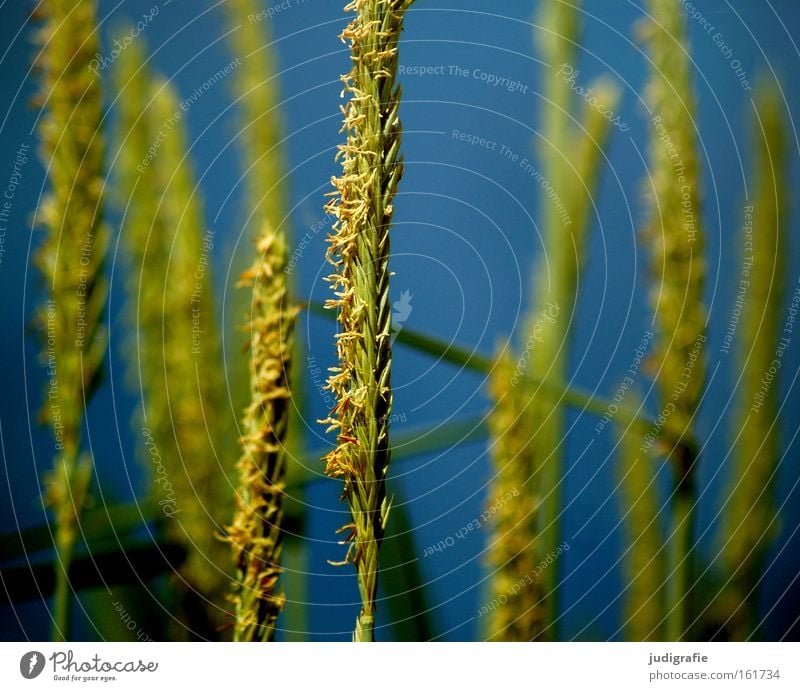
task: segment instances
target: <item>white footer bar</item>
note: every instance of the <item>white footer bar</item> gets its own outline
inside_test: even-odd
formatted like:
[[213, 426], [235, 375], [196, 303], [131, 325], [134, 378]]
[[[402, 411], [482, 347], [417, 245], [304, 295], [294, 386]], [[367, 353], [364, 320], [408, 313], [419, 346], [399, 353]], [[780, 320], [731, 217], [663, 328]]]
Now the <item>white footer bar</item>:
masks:
[[93, 644], [9, 643], [0, 645], [0, 689], [101, 688], [148, 690], [185, 689], [186, 683], [201, 684], [200, 689], [242, 689], [351, 691], [357, 687], [386, 691], [427, 691], [431, 689], [478, 689], [505, 690], [557, 688], [607, 689], [615, 691], [682, 688], [745, 689], [800, 689], [800, 643], [711, 644], [545, 643], [525, 644], [289, 644], [115, 643]]

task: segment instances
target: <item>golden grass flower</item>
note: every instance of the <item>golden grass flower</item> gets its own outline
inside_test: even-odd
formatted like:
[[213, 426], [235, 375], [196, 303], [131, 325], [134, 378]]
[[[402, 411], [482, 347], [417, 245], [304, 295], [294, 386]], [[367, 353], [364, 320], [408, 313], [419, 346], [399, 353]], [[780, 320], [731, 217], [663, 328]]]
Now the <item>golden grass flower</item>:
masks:
[[254, 0], [230, 0], [225, 5], [233, 31], [231, 35], [236, 51], [244, 57], [234, 76], [236, 94], [243, 121], [242, 139], [247, 168], [249, 206], [258, 227], [255, 258], [240, 282], [251, 290], [248, 311], [250, 396], [242, 421], [242, 452], [238, 464], [239, 478], [234, 519], [228, 531], [237, 571], [233, 594], [235, 609], [234, 641], [265, 641], [274, 639], [277, 620], [285, 599], [280, 587], [283, 505], [287, 468], [292, 459], [287, 446], [293, 407], [290, 374], [295, 347], [293, 334], [298, 310], [289, 300], [287, 267], [288, 237], [286, 214], [285, 165], [281, 145], [282, 129], [280, 120], [276, 62], [263, 24], [247, 19], [258, 12], [259, 3]]
[[392, 405], [391, 372], [391, 304], [389, 298], [389, 234], [395, 193], [403, 170], [400, 155], [401, 126], [399, 118], [400, 88], [397, 83], [398, 45], [404, 14], [412, 0], [355, 0], [345, 7], [356, 15], [341, 36], [350, 46], [353, 68], [343, 79], [349, 100], [344, 107], [344, 129], [348, 139], [339, 149], [343, 175], [334, 179], [335, 195], [327, 210], [337, 218], [329, 242], [328, 256], [336, 271], [328, 279], [336, 296], [326, 306], [339, 310], [340, 331], [337, 335], [338, 364], [327, 383], [338, 399], [327, 422], [337, 433], [337, 446], [326, 458], [326, 473], [344, 480], [343, 498], [349, 503], [353, 522], [341, 529], [349, 546], [346, 558], [356, 566], [362, 603], [354, 634], [355, 641], [373, 640], [379, 550], [389, 511], [385, 483], [389, 462], [389, 417]]

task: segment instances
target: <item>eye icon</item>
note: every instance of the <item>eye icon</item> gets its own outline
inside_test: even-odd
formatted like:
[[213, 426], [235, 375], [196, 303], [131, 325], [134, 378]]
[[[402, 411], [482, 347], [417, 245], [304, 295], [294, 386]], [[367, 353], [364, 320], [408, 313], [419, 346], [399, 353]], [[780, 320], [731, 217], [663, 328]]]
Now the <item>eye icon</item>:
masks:
[[20, 671], [22, 676], [27, 679], [34, 679], [43, 671], [45, 664], [45, 659], [43, 654], [37, 651], [31, 651], [23, 655], [20, 661]]

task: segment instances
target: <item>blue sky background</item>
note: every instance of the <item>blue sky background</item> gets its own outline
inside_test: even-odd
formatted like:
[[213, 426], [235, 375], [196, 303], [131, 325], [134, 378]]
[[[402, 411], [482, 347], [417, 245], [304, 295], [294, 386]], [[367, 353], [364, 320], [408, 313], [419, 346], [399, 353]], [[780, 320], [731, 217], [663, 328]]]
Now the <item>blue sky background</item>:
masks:
[[[402, 66], [443, 66], [446, 74], [403, 77], [406, 174], [397, 200], [393, 241], [393, 295], [410, 290], [413, 308], [406, 326], [487, 354], [515, 335], [529, 301], [530, 270], [541, 247], [537, 221], [547, 200], [528, 173], [500, 154], [454, 140], [453, 129], [488, 137], [535, 161], [542, 65], [533, 47], [534, 0], [505, 0], [495, 12], [478, 0], [419, 0], [407, 16], [401, 54]], [[695, 21], [689, 23], [700, 108], [696, 123], [703, 148], [708, 277], [710, 387], [701, 411], [703, 493], [699, 527], [702, 553], [714, 555], [713, 530], [724, 474], [732, 394], [738, 374], [733, 356], [719, 352], [735, 296], [742, 253], [737, 239], [747, 192], [751, 145], [752, 93], [743, 89], [729, 63], [737, 58], [751, 81], [760, 73], [783, 76], [788, 110], [800, 114], [800, 95], [790, 82], [800, 66], [800, 55], [791, 35], [800, 31], [800, 7], [792, 0], [698, 1], [694, 3], [723, 36], [735, 55], [729, 59]], [[639, 1], [585, 0], [583, 41], [579, 53], [580, 84], [609, 72], [623, 86], [619, 117], [631, 130], [612, 133], [575, 320], [572, 385], [607, 397], [616, 390], [651, 319], [646, 300], [646, 254], [633, 243], [643, 220], [647, 112], [641, 98], [648, 62], [633, 39], [633, 25], [643, 15]], [[338, 36], [344, 22], [339, 3], [328, 0], [290, 0], [294, 4], [268, 20], [279, 59], [291, 193], [291, 223], [297, 238], [314, 234], [298, 268], [299, 292], [320, 300], [327, 296], [324, 232], [310, 230], [321, 220], [340, 135], [340, 74], [348, 69], [348, 55]], [[29, 223], [44, 182], [43, 166], [31, 155], [15, 197], [0, 268], [2, 341], [0, 532], [43, 522], [38, 477], [52, 464], [50, 433], [35, 420], [45, 381], [30, 327], [31, 312], [42, 299], [41, 285], [28, 260], [40, 239]], [[489, 470], [485, 443], [470, 443], [394, 465], [391, 472], [392, 490], [409, 510], [436, 631], [446, 640], [470, 640], [480, 635], [475, 615], [485, 598], [482, 558], [486, 535], [477, 532], [443, 553], [421, 558], [425, 547], [455, 532], [482, 513]], [[615, 497], [612, 428], [595, 438], [595, 417], [569, 413], [566, 531], [572, 549], [563, 558], [565, 612], [558, 626], [562, 638], [618, 638], [621, 612], [620, 515]], [[186, 116], [208, 226], [216, 232], [214, 269], [221, 304], [236, 282], [233, 270], [251, 251], [244, 223], [237, 113], [224, 80], [199, 99]], [[156, 68], [186, 97], [230, 60], [224, 14], [213, 0], [101, 0], [104, 51], [109, 52], [124, 20], [136, 21], [158, 3], [159, 14], [143, 34]], [[110, 369], [89, 413], [98, 479], [107, 497], [128, 501], [145, 493], [147, 482], [133, 452], [137, 442], [131, 423], [137, 399], [125, 380], [123, 276], [117, 256], [108, 269], [112, 277]], [[783, 458], [776, 494], [786, 510], [763, 593], [768, 636], [798, 636], [795, 618], [800, 614], [800, 554], [797, 447], [790, 444], [798, 428], [800, 343], [792, 343], [781, 379]], [[324, 560], [342, 557], [333, 532], [343, 519], [338, 483], [320, 478], [307, 492], [311, 616], [310, 629], [315, 639], [349, 639], [358, 594], [351, 570], [330, 568]], [[394, 361], [396, 433], [487, 411], [483, 378], [399, 346]], [[37, 147], [31, 99], [37, 88], [29, 69], [34, 50], [29, 1], [0, 0], [0, 184], [5, 183], [20, 144]], [[16, 612], [2, 610], [0, 637], [46, 638], [48, 622], [43, 605], [25, 605]], [[331, 323], [314, 317], [300, 323], [308, 353], [324, 366], [332, 362]], [[307, 387], [308, 447], [317, 448], [327, 442], [315, 420], [327, 414], [324, 399], [310, 381]], [[796, 286], [800, 211], [794, 203], [786, 282]], [[518, 81], [525, 87], [513, 93], [472, 77], [474, 70]], [[792, 128], [791, 186], [798, 190], [798, 139]], [[450, 76], [451, 64], [467, 69], [467, 77]]]

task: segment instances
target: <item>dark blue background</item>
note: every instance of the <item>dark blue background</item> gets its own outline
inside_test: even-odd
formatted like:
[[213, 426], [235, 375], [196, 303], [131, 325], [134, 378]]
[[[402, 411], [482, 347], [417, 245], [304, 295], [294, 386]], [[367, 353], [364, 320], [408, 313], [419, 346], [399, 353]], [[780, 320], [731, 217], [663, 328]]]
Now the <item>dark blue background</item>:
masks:
[[[511, 93], [470, 78], [410, 76], [403, 78], [406, 173], [399, 193], [393, 241], [394, 296], [411, 291], [413, 310], [406, 326], [488, 354], [515, 332], [529, 299], [529, 273], [541, 245], [536, 221], [546, 200], [529, 175], [497, 153], [456, 142], [449, 134], [456, 128], [505, 143], [521, 156], [532, 157], [537, 136], [541, 65], [533, 48], [533, 0], [504, 0], [494, 11], [478, 0], [419, 0], [407, 16], [401, 55], [402, 65], [458, 65], [522, 81], [528, 93]], [[639, 1], [585, 0], [580, 84], [609, 71], [624, 85], [620, 115], [631, 131], [614, 132], [597, 206], [576, 320], [572, 384], [607, 397], [615, 391], [650, 320], [646, 299], [645, 254], [633, 244], [643, 216], [647, 112], [641, 98], [648, 62], [633, 39], [632, 25], [643, 15]], [[703, 148], [710, 318], [709, 371], [713, 378], [701, 414], [704, 490], [699, 527], [704, 555], [714, 555], [713, 534], [729, 434], [726, 415], [738, 373], [732, 356], [719, 351], [734, 299], [742, 253], [736, 240], [747, 192], [752, 104], [721, 52], [695, 22], [689, 22], [700, 108], [697, 124]], [[31, 156], [13, 202], [13, 219], [0, 266], [2, 343], [0, 415], [3, 457], [0, 520], [2, 532], [43, 522], [38, 477], [51, 466], [52, 439], [36, 420], [45, 380], [29, 321], [43, 294], [29, 259], [40, 238], [29, 222], [45, 181], [41, 164]], [[339, 1], [308, 0], [268, 20], [279, 58], [291, 186], [291, 221], [298, 240], [320, 220], [340, 137], [340, 74], [348, 69], [348, 55], [338, 37], [344, 21]], [[563, 558], [565, 612], [559, 626], [561, 638], [618, 638], [621, 609], [620, 528], [614, 481], [611, 427], [581, 456], [593, 436], [594, 417], [569, 413], [566, 530], [571, 549]], [[215, 274], [221, 296], [236, 283], [231, 267], [247, 256], [237, 117], [225, 80], [199, 99], [186, 116], [208, 224], [217, 235]], [[472, 521], [482, 510], [489, 471], [485, 443], [472, 443], [393, 465], [390, 482], [411, 513], [417, 554]], [[118, 261], [112, 261], [110, 374], [89, 409], [98, 478], [108, 500], [144, 496], [146, 481], [133, 453], [137, 441], [130, 425], [137, 399], [125, 382], [123, 283]], [[752, 81], [760, 72], [781, 75], [790, 113], [800, 113], [800, 95], [791, 80], [800, 68], [800, 54], [790, 35], [800, 30], [800, 7], [792, 0], [699, 0], [695, 3], [724, 36]], [[767, 636], [797, 635], [795, 619], [800, 611], [800, 554], [797, 446], [790, 446], [798, 427], [798, 343], [793, 343], [782, 371], [781, 393], [784, 458], [777, 493], [783, 528], [764, 589]], [[159, 0], [160, 13], [144, 33], [154, 67], [169, 77], [183, 99], [229, 61], [224, 13], [212, 0]], [[329, 567], [324, 560], [342, 557], [333, 532], [343, 519], [338, 483], [320, 478], [307, 492], [312, 636], [319, 639], [349, 639], [357, 596], [352, 570]], [[395, 433], [488, 410], [483, 378], [400, 347], [394, 359], [395, 413], [404, 416]], [[37, 88], [29, 68], [34, 51], [28, 1], [0, 0], [0, 182], [7, 180], [20, 143], [37, 146], [30, 100]], [[420, 559], [438, 632], [448, 641], [479, 637], [474, 615], [484, 600], [483, 533], [477, 532], [444, 553]], [[300, 293], [322, 299], [327, 296], [324, 231], [314, 237], [299, 266]], [[3, 609], [0, 637], [46, 638], [48, 622], [43, 605], [25, 605], [15, 612]], [[101, 1], [104, 45], [108, 51], [123, 19], [137, 21], [157, 0]], [[308, 349], [323, 365], [332, 362], [331, 322], [312, 317], [301, 322]], [[308, 383], [308, 445], [315, 449], [326, 443], [317, 419], [327, 414], [321, 393]], [[797, 284], [799, 210], [794, 203], [788, 284]], [[797, 133], [792, 129], [792, 188], [798, 189]]]

